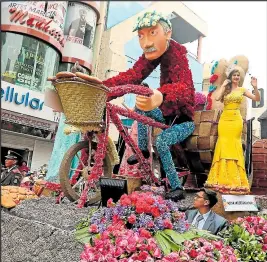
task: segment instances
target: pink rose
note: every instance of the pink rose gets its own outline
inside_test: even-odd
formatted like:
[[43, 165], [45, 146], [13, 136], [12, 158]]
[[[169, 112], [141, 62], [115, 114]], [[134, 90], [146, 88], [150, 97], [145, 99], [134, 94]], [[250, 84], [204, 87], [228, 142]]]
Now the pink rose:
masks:
[[115, 206], [115, 203], [114, 203], [112, 198], [111, 198], [109, 199], [108, 199], [107, 203], [107, 207], [111, 207]]
[[267, 251], [267, 244], [264, 244], [262, 247], [263, 252], [264, 251]]
[[117, 257], [121, 256], [124, 252], [124, 250], [120, 247], [116, 247], [114, 254], [115, 257]]
[[136, 221], [136, 216], [133, 214], [131, 214], [128, 218], [128, 222], [132, 224], [134, 224]]
[[93, 224], [89, 227], [89, 232], [94, 233], [98, 233], [98, 229], [97, 225]]
[[148, 252], [144, 251], [141, 251], [138, 257], [138, 260], [143, 261], [145, 261], [149, 256]]
[[173, 226], [170, 220], [169, 219], [165, 219], [163, 222], [163, 226], [166, 228], [171, 229], [173, 228]]
[[139, 233], [141, 237], [150, 238], [152, 237], [150, 232], [143, 228], [140, 228], [139, 231]]
[[221, 250], [223, 246], [223, 243], [220, 241], [213, 241], [213, 243], [216, 249]]
[[264, 233], [263, 232], [261, 229], [257, 229], [255, 233], [260, 236]]
[[156, 258], [161, 258], [162, 254], [161, 255], [161, 250], [158, 248], [157, 247], [154, 251], [153, 256]]

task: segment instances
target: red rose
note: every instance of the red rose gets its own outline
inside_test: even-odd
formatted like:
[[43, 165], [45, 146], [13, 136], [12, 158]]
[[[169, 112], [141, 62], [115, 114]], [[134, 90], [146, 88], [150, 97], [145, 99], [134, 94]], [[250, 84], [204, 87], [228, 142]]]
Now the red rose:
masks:
[[151, 210], [151, 214], [155, 217], [159, 217], [160, 216], [160, 212], [158, 208], [156, 207], [152, 207]]
[[136, 216], [133, 214], [131, 214], [128, 218], [128, 222], [132, 224], [134, 224], [136, 221]]
[[196, 250], [192, 249], [189, 253], [189, 256], [192, 258], [196, 258], [198, 256], [198, 252]]
[[218, 78], [218, 75], [217, 74], [213, 74], [210, 78], [210, 83], [214, 83]]

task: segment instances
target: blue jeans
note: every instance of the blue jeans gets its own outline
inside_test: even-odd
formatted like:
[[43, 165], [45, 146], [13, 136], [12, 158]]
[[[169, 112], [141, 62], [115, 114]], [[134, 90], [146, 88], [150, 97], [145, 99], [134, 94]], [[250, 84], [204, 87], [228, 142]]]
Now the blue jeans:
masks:
[[[160, 157], [162, 164], [163, 168], [170, 183], [172, 189], [181, 188], [181, 183], [178, 177], [173, 160], [171, 154], [170, 150], [170, 146], [175, 144], [180, 143], [190, 136], [194, 132], [195, 126], [193, 121], [191, 122], [185, 122], [180, 124], [176, 124], [165, 130], [156, 138], [156, 147]], [[148, 150], [148, 127], [142, 123], [138, 123], [138, 145], [141, 150]], [[165, 122], [161, 110], [158, 108], [147, 112], [136, 109], [137, 113], [144, 115], [153, 119], [156, 121], [163, 123]]]

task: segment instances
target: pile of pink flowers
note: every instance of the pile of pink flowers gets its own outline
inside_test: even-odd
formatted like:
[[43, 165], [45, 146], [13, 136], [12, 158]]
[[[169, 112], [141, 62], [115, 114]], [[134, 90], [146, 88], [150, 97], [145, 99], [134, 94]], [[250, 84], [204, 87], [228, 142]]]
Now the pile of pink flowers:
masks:
[[[184, 261], [194, 261], [198, 262], [202, 261], [215, 262], [237, 262], [237, 258], [232, 247], [224, 245], [222, 241], [211, 241], [201, 238], [193, 240], [183, 242], [183, 250], [177, 253], [171, 253], [168, 257], [163, 258], [162, 262], [167, 262], [173, 261], [177, 262]], [[171, 256], [172, 260], [169, 259]]]
[[234, 223], [240, 224], [243, 227], [252, 235], [253, 235], [257, 236], [257, 240], [262, 244], [262, 247], [263, 251], [267, 251], [267, 219], [257, 216], [247, 216], [249, 217], [242, 218], [238, 218]]
[[99, 238], [94, 238], [92, 245], [89, 244], [85, 245], [85, 249], [81, 255], [81, 262], [99, 262], [106, 261], [113, 262], [120, 261], [124, 262], [131, 261], [154, 261], [162, 257], [161, 251], [157, 245], [156, 241], [147, 230], [143, 229], [139, 229], [137, 233], [131, 230], [125, 228], [123, 223], [116, 223], [108, 226], [107, 230], [102, 233]]
[[195, 240], [185, 241], [181, 247], [181, 251], [177, 252], [173, 252], [165, 256], [164, 256], [156, 242], [156, 241], [146, 229], [140, 229], [136, 232], [125, 228], [122, 222], [117, 224], [111, 225], [99, 237], [94, 239], [91, 244], [86, 244], [84, 250], [81, 255], [81, 262], [100, 262], [104, 261], [115, 262], [119, 261], [124, 262], [142, 261], [149, 262], [157, 261], [166, 262], [198, 262], [202, 261], [215, 262], [237, 262], [237, 259], [232, 248], [228, 246], [224, 246], [222, 241], [209, 241], [201, 238]]
[[159, 230], [172, 229], [181, 233], [187, 231], [190, 225], [185, 218], [185, 214], [179, 211], [179, 204], [175, 203], [170, 200], [164, 200], [160, 195], [155, 195], [151, 192], [136, 192], [136, 191], [129, 195], [123, 194], [119, 201], [115, 204], [112, 199], [109, 199], [107, 205], [109, 207], [97, 210], [89, 219], [89, 231], [92, 233], [101, 233], [105, 231], [110, 224], [123, 222], [127, 228], [136, 231], [141, 228], [146, 228], [153, 233]]

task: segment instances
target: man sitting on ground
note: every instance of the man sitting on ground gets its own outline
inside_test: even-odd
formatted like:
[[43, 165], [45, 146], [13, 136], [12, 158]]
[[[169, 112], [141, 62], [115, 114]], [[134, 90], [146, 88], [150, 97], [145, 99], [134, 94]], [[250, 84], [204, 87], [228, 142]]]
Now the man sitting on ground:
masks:
[[211, 190], [206, 189], [202, 189], [200, 192], [196, 193], [196, 195], [194, 199], [194, 205], [195, 209], [186, 211], [186, 216], [188, 221], [194, 226], [198, 229], [201, 229], [209, 231], [214, 234], [216, 235], [217, 234], [228, 225], [228, 221], [222, 217], [213, 212], [211, 209], [218, 201], [216, 192]]

